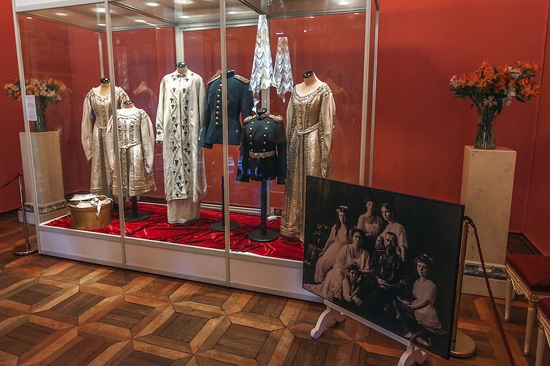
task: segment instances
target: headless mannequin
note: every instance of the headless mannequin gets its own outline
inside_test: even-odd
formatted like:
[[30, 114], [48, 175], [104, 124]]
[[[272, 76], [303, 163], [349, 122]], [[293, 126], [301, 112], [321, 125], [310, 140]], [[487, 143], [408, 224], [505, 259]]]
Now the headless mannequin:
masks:
[[[263, 179], [261, 183], [261, 211], [260, 218], [261, 216], [260, 228], [254, 230], [248, 234], [248, 238], [256, 242], [270, 242], [278, 239], [279, 233], [267, 228], [267, 196], [268, 192], [267, 185], [268, 179]], [[257, 116], [258, 120], [265, 118], [268, 111], [266, 108], [258, 108], [257, 111]]]
[[96, 88], [94, 88], [99, 95], [104, 96], [110, 95], [111, 90], [110, 89], [110, 80], [108, 77], [104, 77], [100, 79], [100, 86]]
[[179, 74], [183, 74], [187, 73], [189, 69], [188, 68], [185, 62], [178, 62], [176, 66], [177, 66], [177, 71]]
[[125, 101], [122, 106], [124, 108], [119, 112], [125, 114], [129, 114], [135, 112], [137, 109], [132, 101], [128, 100], [129, 101]]
[[[137, 196], [132, 196], [131, 199], [132, 209], [131, 213], [126, 213], [124, 217], [126, 221], [139, 221], [147, 219], [150, 215], [146, 213], [142, 213], [138, 212]], [[122, 108], [119, 113], [126, 114], [130, 114], [136, 111], [137, 109], [134, 104], [131, 100], [126, 100], [128, 101], [123, 102]]]
[[296, 92], [301, 95], [306, 95], [312, 92], [318, 88], [322, 83], [322, 81], [318, 79], [313, 70], [309, 70], [311, 71], [306, 71], [303, 75], [304, 79], [302, 83], [296, 85]]

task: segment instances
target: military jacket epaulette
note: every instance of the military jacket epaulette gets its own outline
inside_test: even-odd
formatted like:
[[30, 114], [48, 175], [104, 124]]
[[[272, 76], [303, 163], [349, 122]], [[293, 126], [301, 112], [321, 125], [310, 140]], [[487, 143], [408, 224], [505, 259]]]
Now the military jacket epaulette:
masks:
[[244, 83], [250, 83], [250, 80], [240, 75], [237, 74], [233, 77], [236, 79]]
[[269, 116], [274, 122], [281, 123], [283, 122], [283, 117], [281, 115], [277, 115], [271, 114]]
[[221, 74], [216, 74], [218, 75], [215, 75], [208, 80], [207, 84], [209, 84], [218, 79], [219, 78], [221, 78]]

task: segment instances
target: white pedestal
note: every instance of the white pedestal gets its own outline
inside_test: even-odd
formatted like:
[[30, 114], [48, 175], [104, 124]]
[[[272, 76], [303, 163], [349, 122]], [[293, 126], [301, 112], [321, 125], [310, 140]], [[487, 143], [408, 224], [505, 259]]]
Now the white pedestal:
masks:
[[[490, 280], [494, 297], [505, 298], [506, 290], [506, 278], [504, 269], [507, 245], [516, 156], [516, 152], [507, 148], [499, 147], [494, 150], [486, 150], [476, 149], [471, 146], [465, 146], [464, 154], [461, 198], [461, 202], [465, 207], [465, 214], [473, 220], [477, 228], [482, 250], [483, 257]], [[462, 292], [480, 295], [488, 295], [482, 272], [474, 231], [470, 227], [467, 239], [464, 278]]]
[[[62, 215], [68, 212], [69, 208], [64, 196], [64, 191], [61, 158], [59, 131], [50, 131], [46, 132], [30, 132], [33, 154], [33, 161], [34, 165], [37, 190], [37, 203], [40, 222], [46, 221]], [[20, 140], [21, 152], [23, 167], [23, 174], [25, 189], [25, 209], [27, 222], [33, 224], [35, 223], [33, 200], [33, 189], [31, 177], [31, 172], [32, 166], [28, 155], [29, 145], [25, 133], [21, 132], [19, 136]]]

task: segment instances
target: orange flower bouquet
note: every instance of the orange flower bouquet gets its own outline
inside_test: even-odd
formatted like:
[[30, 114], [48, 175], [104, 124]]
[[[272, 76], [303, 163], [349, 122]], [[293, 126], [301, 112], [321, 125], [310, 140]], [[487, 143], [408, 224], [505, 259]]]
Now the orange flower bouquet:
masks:
[[[63, 83], [54, 79], [43, 80], [29, 79], [25, 81], [26, 95], [34, 95], [35, 97], [37, 113], [37, 120], [35, 126], [35, 132], [41, 132], [46, 131], [46, 128], [44, 115], [46, 107], [50, 104], [58, 104], [62, 99], [62, 93], [65, 87]], [[20, 80], [16, 78], [12, 83], [5, 84], [4, 88], [7, 92], [8, 96], [19, 101], [22, 100]]]
[[479, 118], [477, 135], [474, 147], [482, 149], [495, 149], [496, 145], [492, 125], [497, 115], [501, 113], [504, 106], [509, 106], [514, 98], [520, 102], [525, 102], [540, 95], [540, 85], [534, 80], [540, 71], [540, 67], [536, 64], [518, 61], [515, 66], [503, 65], [493, 66], [489, 65], [488, 60], [484, 60], [477, 70], [457, 76], [453, 76], [450, 81], [450, 90], [455, 93], [457, 98], [472, 100], [471, 106], [477, 108]]

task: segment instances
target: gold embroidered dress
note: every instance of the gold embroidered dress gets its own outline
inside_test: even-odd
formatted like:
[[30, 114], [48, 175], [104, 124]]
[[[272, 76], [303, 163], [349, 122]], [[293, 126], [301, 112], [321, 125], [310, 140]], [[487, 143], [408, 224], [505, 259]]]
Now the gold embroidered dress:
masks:
[[322, 82], [318, 88], [305, 95], [300, 95], [294, 87], [287, 110], [287, 177], [285, 189], [283, 212], [281, 222], [281, 234], [285, 236], [299, 237], [303, 242], [305, 194], [305, 179], [307, 175], [327, 178], [331, 178], [332, 170], [330, 156], [335, 114], [335, 105], [333, 95], [327, 84]]
[[154, 148], [154, 135], [151, 119], [143, 109], [133, 108], [123, 108], [117, 110], [117, 119], [120, 159], [122, 178], [118, 179], [118, 173], [115, 169], [115, 155], [114, 130], [113, 118], [110, 119], [107, 130], [107, 138], [109, 150], [109, 163], [113, 179], [113, 194], [118, 195], [119, 189], [119, 185], [122, 181], [123, 196], [126, 200], [131, 197], [140, 195], [147, 192], [156, 190], [153, 172]]
[[[81, 142], [88, 162], [91, 158], [91, 173], [90, 192], [96, 194], [112, 195], [111, 187], [112, 183], [112, 178], [109, 167], [107, 146], [106, 131], [109, 120], [112, 114], [111, 101], [111, 94], [103, 96], [99, 94], [100, 87], [96, 87], [91, 89], [86, 95], [83, 106], [83, 113], [81, 131]], [[129, 100], [129, 97], [123, 89], [119, 87], [115, 87], [115, 103], [118, 110], [124, 101]]]
[[156, 120], [156, 142], [163, 142], [164, 182], [167, 204], [168, 223], [187, 223], [198, 219], [200, 215], [200, 204], [206, 193], [206, 177], [202, 147], [199, 144], [199, 137], [204, 121], [205, 99], [205, 87], [202, 77], [188, 69], [186, 73], [174, 72], [165, 76], [161, 80]]

